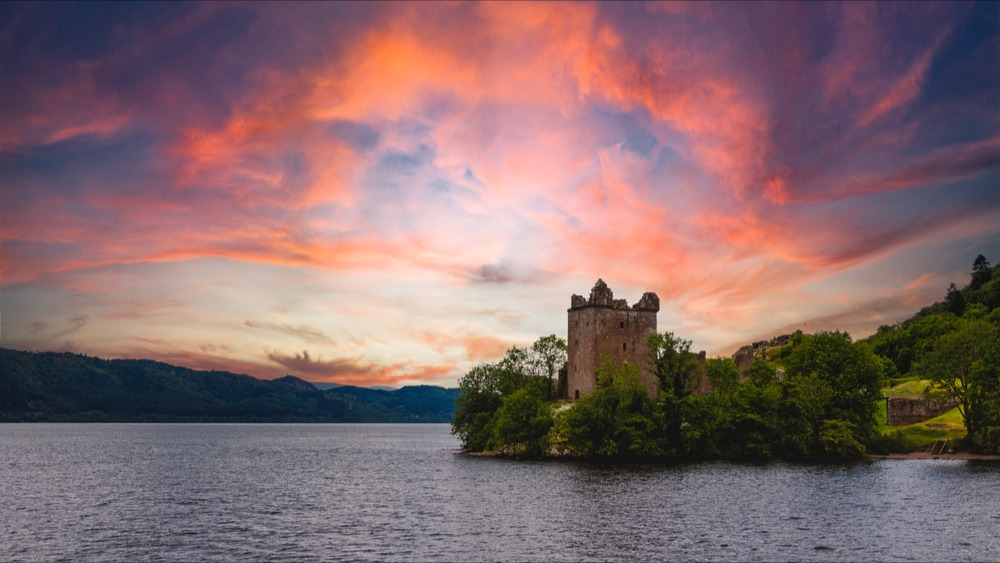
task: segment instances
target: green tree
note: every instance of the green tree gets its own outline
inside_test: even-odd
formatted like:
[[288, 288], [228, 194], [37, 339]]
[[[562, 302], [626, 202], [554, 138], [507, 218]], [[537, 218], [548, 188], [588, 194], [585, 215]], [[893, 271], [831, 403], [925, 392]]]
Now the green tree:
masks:
[[650, 457], [664, 454], [661, 442], [663, 424], [656, 406], [641, 383], [639, 368], [627, 362], [618, 366], [606, 358], [597, 372], [597, 385], [594, 392], [574, 402], [572, 407], [561, 413], [557, 422], [558, 432], [564, 438], [566, 447], [572, 452], [583, 457], [604, 457], [615, 456]]
[[957, 316], [962, 316], [966, 305], [964, 297], [961, 291], [957, 288], [955, 284], [951, 283], [947, 291], [946, 300], [948, 310]]
[[829, 385], [829, 400], [815, 407], [822, 409], [821, 420], [840, 420], [848, 423], [858, 442], [865, 445], [873, 443], [878, 437], [876, 416], [884, 376], [882, 363], [866, 343], [852, 343], [849, 333], [823, 332], [807, 337], [786, 359], [786, 376], [790, 381], [807, 376]]
[[670, 448], [677, 448], [681, 445], [683, 420], [682, 415], [682, 404], [685, 398], [692, 393], [693, 379], [698, 365], [696, 356], [690, 352], [691, 341], [677, 337], [671, 332], [649, 334], [647, 342], [648, 351], [661, 391], [658, 400], [666, 425], [667, 436]]
[[894, 373], [904, 377], [910, 370], [914, 357], [914, 343], [910, 331], [901, 324], [880, 326], [875, 334], [867, 339], [873, 350], [876, 354], [887, 359], [894, 367]]
[[979, 289], [984, 285], [991, 280], [992, 274], [989, 262], [984, 255], [980, 254], [974, 261], [971, 273], [971, 277], [970, 288], [974, 291]]
[[678, 452], [686, 456], [703, 457], [716, 457], [722, 454], [720, 443], [722, 437], [723, 417], [732, 406], [732, 394], [738, 387], [738, 383], [728, 393], [718, 390], [714, 390], [708, 394], [703, 395], [693, 394], [688, 396], [681, 404], [681, 439]]
[[717, 390], [727, 395], [731, 393], [739, 384], [740, 374], [735, 362], [730, 358], [710, 358], [705, 361], [705, 368], [710, 383], [713, 390]]
[[725, 455], [740, 458], [769, 459], [774, 457], [777, 434], [775, 427], [775, 418], [778, 399], [778, 390], [775, 384], [758, 385], [749, 381], [741, 385], [733, 397], [733, 404], [726, 414], [723, 422], [721, 449]]
[[845, 458], [861, 457], [865, 452], [865, 446], [857, 440], [856, 433], [849, 422], [842, 420], [824, 420], [819, 430], [819, 439], [825, 454], [830, 457]]
[[693, 373], [697, 366], [697, 357], [690, 351], [691, 341], [677, 337], [671, 332], [649, 334], [647, 342], [647, 346], [652, 364], [661, 390], [672, 390], [675, 396], [679, 397], [685, 395], [691, 391]]
[[[452, 432], [461, 440], [463, 449], [470, 451], [480, 451], [499, 446], [511, 446], [512, 450], [534, 451], [534, 445], [518, 438], [513, 426], [514, 421], [522, 420], [529, 408], [528, 399], [536, 395], [538, 400], [545, 401], [551, 397], [551, 384], [554, 374], [565, 362], [565, 342], [553, 336], [540, 338], [531, 348], [511, 347], [497, 363], [486, 363], [474, 367], [459, 381], [459, 392], [452, 421]], [[522, 393], [515, 399], [508, 399], [524, 388], [530, 388], [529, 392]], [[500, 416], [504, 417], [502, 429], [498, 430]], [[524, 428], [524, 433], [536, 432], [535, 428]], [[498, 412], [506, 403], [508, 408], [502, 413]]]
[[532, 360], [528, 349], [515, 346], [507, 350], [504, 356], [496, 365], [497, 389], [501, 395], [509, 395], [521, 388], [527, 383], [532, 374]]
[[567, 346], [566, 341], [553, 335], [538, 338], [531, 346], [531, 360], [534, 372], [547, 378], [549, 385], [546, 398], [551, 399], [554, 391], [554, 383], [557, 375], [567, 362]]
[[742, 375], [751, 383], [762, 388], [776, 381], [777, 377], [777, 370], [764, 360], [759, 360], [754, 362], [751, 366], [744, 370]]
[[455, 404], [455, 410], [452, 421], [452, 433], [460, 439], [463, 449], [470, 451], [482, 451], [487, 448], [493, 433], [492, 417], [501, 404], [501, 394], [499, 388], [500, 371], [497, 364], [480, 364], [472, 368], [459, 382], [460, 393]]
[[550, 406], [546, 400], [547, 388], [545, 379], [539, 379], [502, 398], [501, 403], [492, 421], [493, 436], [489, 444], [490, 449], [516, 455], [538, 457], [547, 453], [550, 446], [550, 434], [553, 424], [553, 418]]
[[775, 447], [776, 454], [782, 457], [803, 457], [820, 453], [820, 446], [817, 434], [821, 421], [820, 417], [830, 399], [832, 391], [828, 383], [816, 378], [805, 376], [788, 378], [777, 384], [780, 394], [775, 409], [776, 416], [774, 425], [776, 442]]
[[922, 355], [916, 369], [920, 375], [931, 380], [932, 386], [929, 394], [947, 400], [954, 400], [965, 423], [969, 442], [977, 449], [996, 449], [993, 428], [1000, 424], [997, 420], [997, 404], [1000, 400], [1000, 328], [986, 321], [975, 319], [967, 320], [963, 319], [956, 331], [937, 337], [930, 348]]

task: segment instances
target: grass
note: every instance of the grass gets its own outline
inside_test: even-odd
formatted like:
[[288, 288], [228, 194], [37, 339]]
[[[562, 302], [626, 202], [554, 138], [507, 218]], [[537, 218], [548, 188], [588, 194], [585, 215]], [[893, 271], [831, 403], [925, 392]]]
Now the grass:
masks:
[[902, 382], [894, 386], [884, 389], [885, 396], [922, 396], [926, 388], [930, 386], [930, 381], [926, 379], [914, 379]]
[[966, 430], [960, 413], [957, 407], [949, 410], [934, 418], [918, 423], [906, 426], [891, 427], [884, 424], [885, 416], [885, 406], [883, 402], [881, 410], [880, 429], [883, 434], [888, 434], [899, 431], [904, 436], [911, 450], [919, 450], [927, 448], [939, 439], [947, 439], [952, 442], [966, 435]]
[[[908, 447], [912, 451], [926, 449], [939, 439], [947, 439], [952, 442], [967, 435], [965, 426], [958, 408], [953, 408], [931, 419], [915, 424], [904, 426], [887, 426], [886, 401], [880, 401], [877, 416], [880, 432], [884, 435], [900, 432], [905, 439]], [[926, 379], [912, 378], [883, 389], [884, 397], [922, 397], [930, 382]]]

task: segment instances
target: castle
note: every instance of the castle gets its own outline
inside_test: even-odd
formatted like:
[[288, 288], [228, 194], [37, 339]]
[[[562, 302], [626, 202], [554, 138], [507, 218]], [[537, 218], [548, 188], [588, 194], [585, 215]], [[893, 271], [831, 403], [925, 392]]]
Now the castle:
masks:
[[571, 306], [568, 310], [568, 361], [565, 385], [560, 381], [559, 390], [560, 399], [573, 400], [593, 392], [596, 387], [596, 373], [605, 355], [617, 364], [627, 361], [640, 368], [641, 380], [651, 397], [656, 397], [659, 389], [655, 374], [650, 370], [650, 361], [647, 350], [647, 336], [657, 332], [657, 313], [660, 307], [658, 295], [651, 292], [644, 293], [638, 303], [629, 308], [625, 299], [614, 300], [612, 290], [600, 278], [591, 291], [589, 299], [574, 294], [571, 298]]

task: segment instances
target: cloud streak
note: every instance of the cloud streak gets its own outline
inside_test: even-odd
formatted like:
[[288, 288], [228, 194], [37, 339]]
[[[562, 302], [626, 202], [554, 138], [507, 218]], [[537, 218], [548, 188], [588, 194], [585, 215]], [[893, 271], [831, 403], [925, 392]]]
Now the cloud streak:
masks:
[[[810, 318], [873, 331], [875, 318], [828, 310], [846, 292], [856, 303], [904, 302], [897, 289], [925, 278], [911, 289], [930, 299], [933, 282], [964, 275], [974, 255], [999, 255], [1000, 143], [998, 33], [991, 5], [750, 4], [482, 3], [329, 4], [325, 5], [201, 4], [162, 6], [69, 5], [46, 11], [27, 4], [3, 5], [0, 147], [0, 274], [7, 344], [56, 349], [69, 335], [89, 352], [114, 356], [137, 351], [125, 334], [153, 334], [138, 351], [206, 366], [232, 364], [269, 378], [284, 370], [364, 384], [452, 381], [471, 365], [545, 334], [564, 334], [567, 299], [602, 277], [623, 294], [657, 291], [663, 301], [660, 323], [715, 353]], [[87, 318], [86, 325], [58, 336], [57, 318]], [[885, 315], [905, 315], [899, 308], [877, 307]], [[199, 338], [187, 336], [196, 318]]]

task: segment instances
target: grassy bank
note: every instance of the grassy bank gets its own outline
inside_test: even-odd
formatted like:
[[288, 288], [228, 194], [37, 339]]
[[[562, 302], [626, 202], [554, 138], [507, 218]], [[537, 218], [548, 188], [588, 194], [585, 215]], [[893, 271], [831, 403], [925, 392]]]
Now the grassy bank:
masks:
[[[879, 418], [879, 429], [883, 435], [891, 435], [898, 432], [905, 440], [906, 448], [910, 451], [919, 451], [927, 448], [940, 439], [948, 439], [952, 447], [958, 439], [966, 436], [966, 429], [957, 406], [929, 420], [905, 426], [890, 426], [886, 425], [887, 415], [886, 410], [888, 405], [883, 401], [880, 407]], [[896, 384], [883, 390], [886, 396], [907, 397], [922, 397], [930, 382], [926, 380], [914, 378]]]

